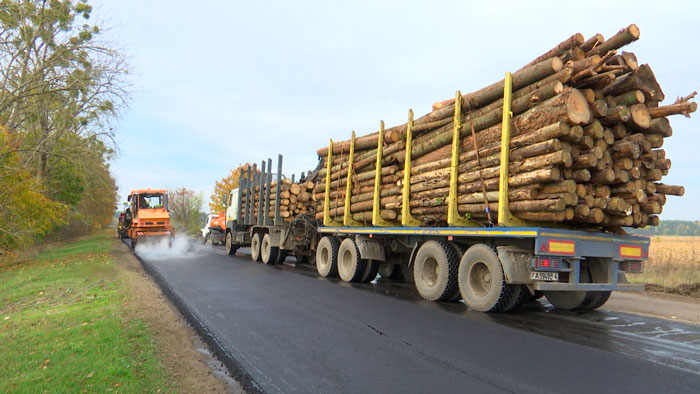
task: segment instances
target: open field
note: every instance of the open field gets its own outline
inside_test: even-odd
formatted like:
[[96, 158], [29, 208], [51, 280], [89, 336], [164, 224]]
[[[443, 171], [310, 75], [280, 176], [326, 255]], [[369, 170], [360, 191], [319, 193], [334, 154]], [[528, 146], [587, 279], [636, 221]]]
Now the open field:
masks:
[[700, 237], [686, 236], [651, 236], [650, 255], [642, 274], [628, 275], [628, 279], [633, 282], [650, 284], [649, 289], [676, 292], [683, 294], [700, 296]]
[[111, 253], [112, 245], [109, 234], [103, 232], [61, 248], [41, 252], [36, 257], [20, 263], [0, 264], [0, 369], [0, 392], [146, 392], [175, 391], [157, 356], [156, 345], [146, 322], [134, 317], [127, 303], [126, 285], [116, 271]]

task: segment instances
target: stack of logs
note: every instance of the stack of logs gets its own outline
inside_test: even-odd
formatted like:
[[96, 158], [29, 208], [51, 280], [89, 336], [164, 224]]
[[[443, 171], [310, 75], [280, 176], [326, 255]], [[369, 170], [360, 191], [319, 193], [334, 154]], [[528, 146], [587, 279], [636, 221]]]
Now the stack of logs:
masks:
[[[293, 183], [288, 179], [284, 179], [280, 182], [273, 181], [270, 185], [270, 198], [268, 214], [270, 218], [274, 218], [278, 186], [280, 190], [280, 207], [279, 216], [286, 222], [291, 222], [296, 215], [309, 213], [313, 211], [312, 191], [314, 186], [313, 182]], [[260, 186], [257, 184], [253, 198], [254, 204], [253, 219], [257, 221], [258, 215], [258, 210], [260, 206]], [[241, 208], [242, 212], [246, 212], [247, 204], [247, 189], [242, 189]], [[266, 192], [263, 188], [263, 204]]]
[[[683, 195], [684, 187], [659, 183], [672, 164], [661, 147], [672, 132], [667, 115], [694, 113], [698, 105], [689, 101], [696, 93], [678, 99], [674, 104], [659, 106], [665, 97], [649, 65], [639, 65], [634, 54], [617, 50], [639, 38], [639, 28], [633, 24], [606, 41], [599, 33], [586, 41], [581, 34], [575, 34], [512, 75], [511, 128], [509, 175], [509, 208], [516, 218], [542, 222], [564, 222], [578, 228], [613, 231], [621, 227], [656, 225], [667, 195]], [[434, 104], [432, 111], [412, 122], [413, 143], [410, 182], [410, 206], [412, 215], [426, 225], [444, 225], [446, 220], [454, 121], [457, 112], [461, 118], [458, 177], [458, 212], [462, 216], [485, 225], [497, 222], [498, 194], [504, 79], [475, 92]], [[381, 174], [381, 216], [388, 221], [398, 219], [401, 211], [407, 123], [384, 129]], [[380, 131], [356, 138], [352, 179], [351, 210], [353, 219], [371, 224], [377, 146]], [[342, 222], [350, 140], [333, 143], [330, 194], [331, 218]], [[323, 165], [313, 194], [318, 219], [322, 218], [328, 146], [317, 150]], [[461, 101], [460, 111], [455, 111], [456, 100]]]

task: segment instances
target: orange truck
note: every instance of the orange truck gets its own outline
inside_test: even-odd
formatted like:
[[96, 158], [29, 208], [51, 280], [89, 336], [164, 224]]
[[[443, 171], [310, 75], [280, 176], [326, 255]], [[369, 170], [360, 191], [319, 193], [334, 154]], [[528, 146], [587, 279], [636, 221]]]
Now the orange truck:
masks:
[[128, 202], [125, 209], [123, 219], [120, 219], [125, 233], [127, 237], [131, 238], [132, 248], [135, 248], [137, 244], [146, 241], [156, 241], [166, 238], [172, 243], [174, 232], [170, 222], [168, 206], [168, 197], [167, 190], [161, 189], [149, 189], [142, 189], [132, 190], [128, 198]]
[[217, 245], [221, 245], [225, 244], [226, 228], [226, 217], [224, 211], [220, 211], [217, 215], [208, 215], [208, 222], [202, 230], [203, 242], [207, 243], [208, 240], [212, 246]]

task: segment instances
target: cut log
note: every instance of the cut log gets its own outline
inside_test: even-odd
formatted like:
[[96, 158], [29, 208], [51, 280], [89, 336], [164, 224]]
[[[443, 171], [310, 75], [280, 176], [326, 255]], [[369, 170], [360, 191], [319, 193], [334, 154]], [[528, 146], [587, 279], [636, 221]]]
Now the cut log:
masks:
[[653, 118], [658, 118], [678, 114], [682, 114], [687, 116], [697, 110], [697, 103], [693, 102], [683, 102], [685, 103], [673, 104], [661, 107], [653, 108], [649, 108], [648, 111], [649, 115]]
[[632, 72], [616, 79], [614, 83], [604, 89], [604, 94], [616, 96], [634, 90], [639, 90], [643, 92], [645, 96], [645, 101], [653, 101], [658, 102], [664, 100], [665, 96], [655, 77], [655, 76], [649, 65], [645, 64]]
[[604, 55], [609, 51], [618, 49], [628, 44], [637, 40], [640, 36], [640, 31], [636, 25], [632, 24], [604, 42], [591, 49], [587, 54], [588, 56], [595, 55]]

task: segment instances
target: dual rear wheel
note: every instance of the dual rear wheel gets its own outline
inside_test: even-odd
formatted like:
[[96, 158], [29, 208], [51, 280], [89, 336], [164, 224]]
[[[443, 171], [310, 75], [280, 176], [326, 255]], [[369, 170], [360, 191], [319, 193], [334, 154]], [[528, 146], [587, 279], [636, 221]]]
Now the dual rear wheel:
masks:
[[287, 256], [287, 251], [281, 249], [273, 246], [272, 237], [268, 234], [255, 233], [251, 240], [251, 259], [254, 261], [260, 261], [269, 265], [273, 265], [283, 263]]
[[[516, 309], [526, 300], [534, 298], [525, 285], [506, 283], [504, 272], [499, 258], [494, 248], [484, 244], [477, 244], [467, 248], [461, 245], [444, 241], [426, 241], [418, 250], [412, 267], [399, 266], [407, 282], [414, 282], [417, 291], [423, 298], [433, 301], [446, 301], [455, 300], [461, 297], [470, 309], [483, 312], [506, 312]], [[339, 276], [343, 280], [349, 282], [365, 282], [373, 280], [380, 268], [377, 262], [361, 258], [358, 247], [352, 238], [346, 238], [341, 242], [337, 238], [325, 236], [318, 244], [316, 256], [316, 266], [320, 275], [326, 277]], [[588, 310], [598, 308], [606, 302], [610, 295], [610, 291], [582, 291], [572, 292], [559, 291], [544, 293], [547, 298], [556, 308], [568, 310]], [[600, 278], [593, 277], [591, 269], [584, 265], [581, 269], [581, 282], [601, 282]], [[382, 276], [388, 277], [394, 275], [397, 269], [397, 265], [385, 264], [381, 266]]]
[[360, 251], [354, 239], [350, 238], [346, 238], [341, 242], [336, 238], [327, 236], [322, 238], [317, 247], [316, 260], [316, 265], [318, 273], [322, 276], [329, 277], [339, 276], [343, 281], [350, 282], [370, 282], [376, 278], [379, 268], [379, 262], [373, 260], [361, 258]]

